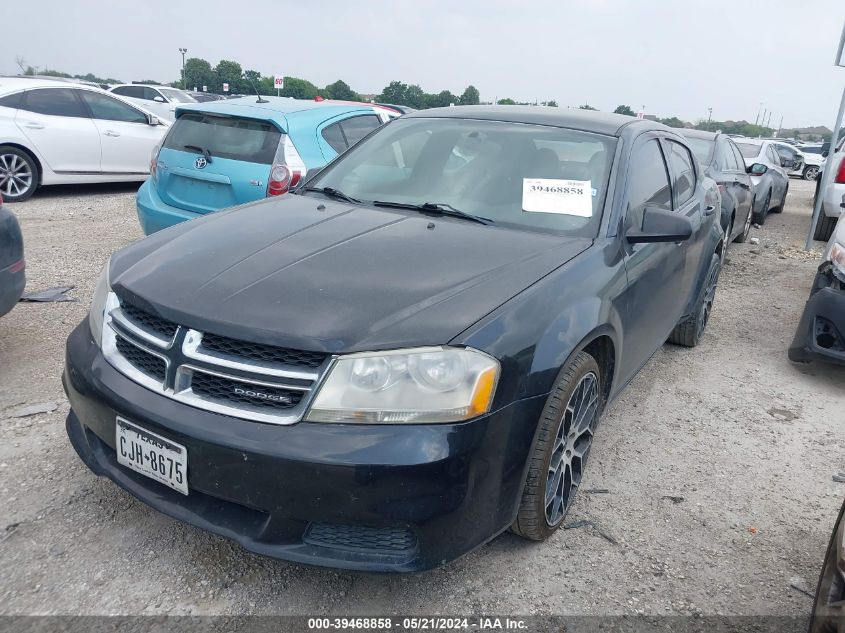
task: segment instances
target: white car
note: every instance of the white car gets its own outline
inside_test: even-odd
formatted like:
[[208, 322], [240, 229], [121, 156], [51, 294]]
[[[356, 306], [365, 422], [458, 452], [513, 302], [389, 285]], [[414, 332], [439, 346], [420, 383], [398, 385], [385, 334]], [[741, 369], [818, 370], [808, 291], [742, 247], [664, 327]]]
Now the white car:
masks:
[[796, 148], [803, 153], [805, 165], [801, 174], [795, 174], [791, 171], [790, 175], [800, 175], [806, 180], [815, 180], [825, 160], [823, 153], [823, 148], [822, 144], [804, 144]]
[[142, 84], [122, 84], [109, 88], [110, 92], [121, 96], [137, 104], [154, 113], [161, 119], [170, 122], [175, 121], [175, 110], [178, 105], [198, 102], [198, 101], [182, 90], [166, 86]]
[[28, 199], [40, 185], [137, 181], [142, 181], [149, 175], [150, 159], [153, 149], [161, 140], [167, 128], [154, 114], [98, 88], [80, 84], [22, 77], [0, 77], [0, 193], [5, 201], [14, 202]]
[[822, 195], [822, 209], [814, 233], [814, 240], [828, 241], [832, 235], [838, 219], [843, 211], [842, 205], [845, 194], [845, 137], [836, 146], [834, 151], [827, 156], [823, 169], [824, 171], [833, 170], [830, 183], [824, 192], [820, 191], [822, 177], [820, 173], [817, 181], [816, 196]]

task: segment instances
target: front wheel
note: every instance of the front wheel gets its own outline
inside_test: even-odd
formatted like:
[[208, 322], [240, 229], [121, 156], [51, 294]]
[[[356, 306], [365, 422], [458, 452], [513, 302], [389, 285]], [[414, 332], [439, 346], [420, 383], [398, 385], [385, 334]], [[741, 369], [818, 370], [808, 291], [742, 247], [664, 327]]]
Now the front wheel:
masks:
[[601, 372], [595, 359], [587, 352], [579, 352], [572, 361], [561, 370], [549, 396], [540, 418], [538, 435], [530, 457], [529, 469], [516, 521], [511, 525], [511, 531], [527, 539], [538, 541], [545, 540], [559, 528], [572, 504], [583, 477], [585, 467], [601, 408]]
[[670, 343], [687, 347], [696, 347], [702, 338], [708, 322], [714, 301], [716, 289], [721, 268], [721, 259], [717, 254], [713, 254], [703, 288], [701, 290], [695, 304], [692, 314], [679, 323], [672, 332], [669, 338]]
[[810, 165], [805, 167], [803, 171], [802, 176], [804, 180], [815, 180], [818, 175], [819, 171], [819, 166]]

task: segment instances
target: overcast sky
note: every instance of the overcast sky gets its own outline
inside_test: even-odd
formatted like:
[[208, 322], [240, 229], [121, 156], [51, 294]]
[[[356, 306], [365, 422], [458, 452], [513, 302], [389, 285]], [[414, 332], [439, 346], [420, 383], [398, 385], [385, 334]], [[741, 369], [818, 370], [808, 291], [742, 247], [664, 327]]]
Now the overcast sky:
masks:
[[391, 79], [420, 84], [428, 93], [448, 89], [459, 95], [468, 84], [476, 85], [484, 101], [508, 96], [518, 100], [555, 100], [561, 105], [591, 104], [605, 111], [624, 103], [660, 116], [674, 116], [693, 121], [706, 117], [711, 106], [714, 119], [755, 119], [761, 104], [773, 112], [771, 122], [776, 128], [782, 114], [784, 128], [820, 124], [832, 127], [845, 79], [845, 69], [832, 66], [845, 16], [844, 0], [405, 0], [296, 0], [206, 0], [186, 2], [177, 0], [33, 0], [3, 3], [0, 43], [0, 74], [18, 73], [14, 58], [19, 54], [34, 66], [134, 80], [151, 78], [169, 82], [180, 77], [180, 46], [214, 64], [222, 58], [240, 62], [244, 68], [305, 78], [321, 86], [341, 78], [361, 93], [378, 93]]

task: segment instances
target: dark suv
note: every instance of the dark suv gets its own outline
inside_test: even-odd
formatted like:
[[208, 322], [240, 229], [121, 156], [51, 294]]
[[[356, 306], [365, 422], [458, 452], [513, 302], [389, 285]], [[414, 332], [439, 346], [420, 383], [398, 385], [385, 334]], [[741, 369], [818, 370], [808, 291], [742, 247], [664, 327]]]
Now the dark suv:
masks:
[[616, 115], [545, 108], [457, 107], [410, 113], [372, 133], [289, 196], [254, 203], [172, 227], [113, 254], [98, 284], [90, 315], [68, 338], [64, 383], [72, 408], [66, 423], [71, 442], [88, 467], [164, 513], [237, 541], [253, 552], [299, 562], [375, 571], [411, 571], [437, 566], [479, 546], [506, 529], [540, 541], [560, 526], [580, 484], [601, 412], [666, 340], [692, 347], [701, 339], [713, 302], [724, 243], [716, 183], [702, 175], [683, 136], [657, 123]]

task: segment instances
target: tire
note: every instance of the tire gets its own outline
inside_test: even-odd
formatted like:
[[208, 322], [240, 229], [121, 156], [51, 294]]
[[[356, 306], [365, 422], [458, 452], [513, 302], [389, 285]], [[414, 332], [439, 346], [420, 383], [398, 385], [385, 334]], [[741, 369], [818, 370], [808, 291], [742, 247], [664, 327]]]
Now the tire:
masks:
[[6, 202], [20, 202], [30, 198], [38, 187], [39, 179], [38, 165], [30, 155], [17, 147], [6, 145], [0, 145], [0, 194]]
[[815, 180], [819, 172], [819, 167], [814, 165], [809, 165], [804, 168], [802, 175], [803, 180]]
[[579, 352], [572, 361], [561, 370], [548, 398], [539, 421], [539, 430], [529, 458], [529, 468], [516, 520], [511, 527], [511, 531], [527, 539], [538, 541], [544, 541], [559, 528], [572, 504], [582, 479], [593, 436], [600, 417], [602, 400], [601, 372], [595, 359], [587, 352]]
[[724, 265], [725, 260], [727, 256], [728, 246], [732, 241], [731, 237], [733, 230], [735, 219], [732, 215], [725, 233], [725, 238], [722, 249], [721, 261], [721, 265]]
[[826, 216], [823, 209], [822, 209], [817, 223], [815, 229], [813, 237], [816, 240], [826, 242], [829, 240], [836, 226], [838, 218]]
[[720, 256], [714, 253], [711, 259], [704, 285], [696, 301], [693, 312], [676, 326], [670, 335], [669, 342], [678, 345], [688, 347], [694, 347], [698, 345], [702, 338], [707, 325], [714, 300], [716, 289], [721, 268], [721, 261]]
[[784, 209], [789, 187], [788, 182], [784, 192], [784, 193], [779, 205], [772, 209], [772, 213], [782, 213]]
[[771, 190], [769, 190], [765, 199], [762, 209], [759, 213], [755, 214], [755, 221], [761, 226], [765, 224], [766, 218], [768, 214], [771, 201]]
[[756, 200], [753, 199], [747, 216], [746, 221], [743, 232], [734, 240], [737, 243], [744, 243], [747, 241], [750, 231], [753, 219], [753, 211], [755, 204]]

